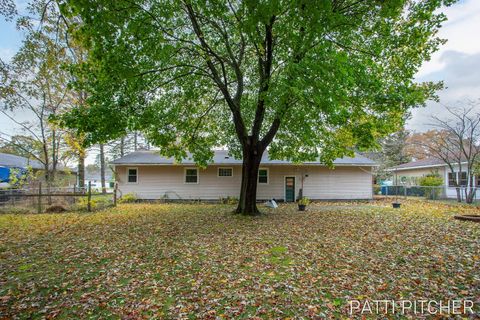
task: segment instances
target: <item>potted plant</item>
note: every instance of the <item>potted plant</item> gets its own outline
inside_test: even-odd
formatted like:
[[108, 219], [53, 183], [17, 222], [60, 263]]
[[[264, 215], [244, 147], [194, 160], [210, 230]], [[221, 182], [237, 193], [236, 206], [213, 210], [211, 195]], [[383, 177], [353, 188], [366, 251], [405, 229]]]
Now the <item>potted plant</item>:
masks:
[[399, 208], [401, 207], [401, 203], [398, 202], [398, 189], [399, 191], [398, 180], [397, 173], [395, 170], [395, 182], [394, 186], [395, 190], [395, 200], [392, 204], [392, 207], [395, 208]]
[[298, 207], [299, 211], [305, 211], [306, 207], [310, 202], [310, 199], [306, 197], [301, 197], [303, 198], [299, 199], [298, 203]]
[[392, 207], [395, 208], [399, 208], [401, 207], [401, 203], [398, 200], [398, 188], [400, 187], [396, 186], [395, 187], [396, 191], [395, 200], [392, 204]]

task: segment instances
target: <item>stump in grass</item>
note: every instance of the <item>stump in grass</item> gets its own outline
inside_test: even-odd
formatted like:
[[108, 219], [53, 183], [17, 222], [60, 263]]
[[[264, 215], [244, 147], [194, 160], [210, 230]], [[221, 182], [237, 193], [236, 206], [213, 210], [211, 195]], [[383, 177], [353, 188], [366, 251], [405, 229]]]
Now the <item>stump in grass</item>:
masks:
[[480, 215], [460, 215], [458, 216], [454, 216], [455, 219], [463, 221], [470, 221], [480, 223]]
[[67, 209], [60, 205], [54, 205], [49, 207], [44, 211], [47, 213], [62, 213], [67, 211]]

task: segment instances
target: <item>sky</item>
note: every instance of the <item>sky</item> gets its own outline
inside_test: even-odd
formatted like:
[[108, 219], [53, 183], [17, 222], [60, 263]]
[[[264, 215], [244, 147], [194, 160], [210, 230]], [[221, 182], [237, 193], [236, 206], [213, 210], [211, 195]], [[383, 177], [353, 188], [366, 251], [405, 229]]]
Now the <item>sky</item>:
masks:
[[[413, 109], [411, 118], [407, 123], [407, 129], [420, 132], [428, 129], [429, 117], [433, 114], [439, 116], [446, 115], [444, 105], [457, 106], [467, 99], [480, 99], [480, 0], [461, 0], [453, 6], [441, 9], [449, 19], [444, 24], [439, 33], [440, 38], [447, 39], [447, 43], [440, 48], [432, 57], [430, 61], [424, 63], [416, 76], [416, 81], [444, 81], [445, 89], [439, 92], [440, 103], [428, 101], [426, 108]], [[0, 58], [8, 62], [21, 45], [22, 33], [17, 30], [14, 22], [7, 22], [0, 16]], [[10, 120], [0, 114], [0, 131], [15, 132], [16, 128]], [[21, 12], [25, 7], [27, 0], [17, 0], [17, 5]], [[29, 115], [17, 113], [17, 120], [27, 120]]]
[[418, 131], [424, 131], [428, 129], [429, 117], [433, 114], [440, 116], [446, 115], [444, 106], [460, 106], [465, 100], [480, 100], [480, 0], [465, 0], [443, 10], [448, 19], [439, 32], [439, 37], [449, 40], [432, 57], [430, 61], [424, 63], [416, 77], [417, 81], [444, 81], [445, 89], [439, 92], [440, 103], [428, 102], [426, 107], [413, 110], [412, 117], [407, 124], [407, 129]]

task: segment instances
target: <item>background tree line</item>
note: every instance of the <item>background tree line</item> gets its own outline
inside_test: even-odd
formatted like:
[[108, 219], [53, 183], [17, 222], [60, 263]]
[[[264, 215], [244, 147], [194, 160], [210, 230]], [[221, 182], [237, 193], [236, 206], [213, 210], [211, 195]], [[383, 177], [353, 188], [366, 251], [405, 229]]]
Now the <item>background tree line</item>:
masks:
[[[59, 126], [54, 119], [80, 105], [86, 105], [87, 92], [68, 85], [76, 79], [69, 68], [73, 64], [85, 59], [86, 53], [82, 45], [68, 34], [68, 26], [76, 19], [68, 20], [62, 16], [55, 1], [30, 1], [25, 12], [18, 13], [13, 2], [7, 0], [0, 3], [0, 12], [6, 19], [15, 20], [18, 28], [25, 34], [21, 47], [9, 62], [0, 60], [0, 111], [10, 122], [15, 131], [0, 129], [0, 152], [18, 155], [39, 161], [44, 167], [43, 174], [48, 187], [60, 183], [56, 177], [59, 167], [66, 168], [76, 163], [78, 188], [85, 188], [85, 160], [89, 154], [96, 154], [96, 160], [89, 170], [98, 172], [101, 177], [103, 192], [106, 188], [105, 173], [108, 169], [108, 161], [140, 148], [150, 148], [148, 144], [140, 133], [127, 131], [118, 139], [97, 144], [87, 148], [84, 144], [84, 135], [75, 130]], [[26, 117], [26, 121], [18, 120]]]

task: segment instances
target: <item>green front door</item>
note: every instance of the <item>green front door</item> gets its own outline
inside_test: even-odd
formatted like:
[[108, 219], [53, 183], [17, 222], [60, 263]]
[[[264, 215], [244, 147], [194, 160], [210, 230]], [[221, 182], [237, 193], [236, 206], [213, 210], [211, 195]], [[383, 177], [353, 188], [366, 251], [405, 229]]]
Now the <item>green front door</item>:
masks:
[[288, 202], [294, 202], [295, 200], [295, 177], [286, 177], [285, 180], [285, 201]]

